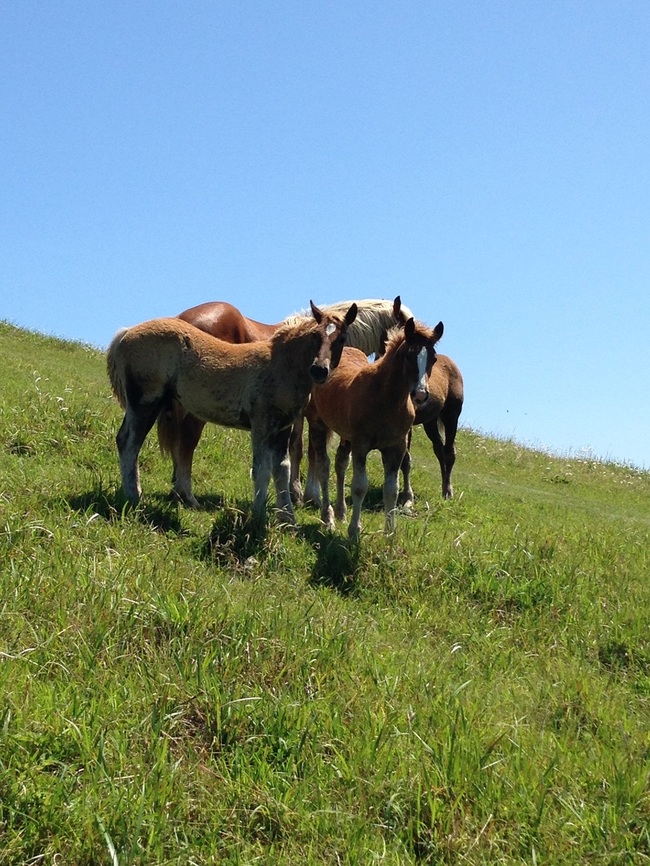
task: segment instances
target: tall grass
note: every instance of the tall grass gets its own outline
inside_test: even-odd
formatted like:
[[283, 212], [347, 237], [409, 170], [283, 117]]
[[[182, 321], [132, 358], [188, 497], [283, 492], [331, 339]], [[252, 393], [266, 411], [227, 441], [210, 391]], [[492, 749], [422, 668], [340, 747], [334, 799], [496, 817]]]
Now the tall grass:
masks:
[[414, 436], [415, 515], [400, 515], [395, 537], [383, 536], [380, 460], [370, 461], [371, 486], [360, 544], [348, 543], [344, 529], [324, 534], [314, 511], [298, 510], [299, 532], [286, 534], [272, 524], [263, 534], [251, 524], [250, 442], [242, 432], [208, 428], [197, 453], [194, 485], [204, 509], [185, 510], [168, 499], [170, 468], [151, 437], [142, 452], [143, 502], [136, 508], [123, 508], [114, 438], [121, 416], [110, 395], [101, 352], [0, 324], [0, 344], [5, 362], [0, 405], [0, 863], [206, 864], [643, 863], [650, 861], [650, 676], [649, 585], [650, 474], [589, 459], [557, 459], [467, 430], [461, 431], [453, 502], [440, 501], [438, 466], [421, 430]]

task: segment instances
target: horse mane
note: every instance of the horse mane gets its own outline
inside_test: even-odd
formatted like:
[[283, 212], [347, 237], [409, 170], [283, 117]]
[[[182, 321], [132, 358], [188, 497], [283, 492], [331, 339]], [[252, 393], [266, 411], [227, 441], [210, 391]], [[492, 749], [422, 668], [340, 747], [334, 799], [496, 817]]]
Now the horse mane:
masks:
[[[381, 362], [386, 357], [393, 354], [402, 344], [405, 338], [404, 325], [393, 325], [386, 333], [386, 340], [384, 353], [381, 357], [377, 358], [376, 363]], [[434, 335], [434, 329], [422, 322], [415, 320], [416, 331], [421, 333], [424, 332], [429, 338], [433, 339]]]
[[316, 330], [318, 326], [310, 312], [309, 316], [305, 315], [296, 315], [286, 318], [271, 337], [270, 339], [273, 344], [285, 341], [289, 335], [297, 337], [310, 333]]
[[374, 361], [378, 364], [383, 363], [390, 357], [396, 353], [399, 348], [405, 341], [405, 335], [404, 326], [396, 325], [389, 329], [387, 334], [384, 353]]
[[[379, 351], [384, 333], [388, 327], [396, 325], [393, 314], [393, 302], [381, 299], [364, 299], [356, 301], [341, 301], [320, 307], [323, 313], [330, 315], [337, 315], [344, 316], [353, 303], [357, 303], [358, 311], [355, 321], [348, 327], [346, 345], [359, 349], [368, 356]], [[286, 318], [285, 323], [296, 322], [305, 317], [312, 318], [311, 311], [304, 310]], [[408, 307], [401, 305], [401, 311], [406, 319], [411, 318], [412, 314]]]

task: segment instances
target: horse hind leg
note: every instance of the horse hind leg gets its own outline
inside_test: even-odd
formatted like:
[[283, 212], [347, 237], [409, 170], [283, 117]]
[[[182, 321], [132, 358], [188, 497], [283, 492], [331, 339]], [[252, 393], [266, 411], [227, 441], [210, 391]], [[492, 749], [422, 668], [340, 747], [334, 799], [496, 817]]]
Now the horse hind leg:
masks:
[[455, 459], [455, 451], [454, 442], [457, 425], [457, 420], [450, 419], [445, 426], [445, 442], [443, 443], [440, 433], [438, 419], [436, 419], [423, 425], [426, 433], [432, 444], [434, 452], [440, 466], [442, 486], [442, 499], [453, 499], [453, 488], [451, 482], [451, 474]]
[[356, 540], [360, 534], [361, 528], [361, 510], [368, 488], [368, 481], [366, 467], [366, 462], [367, 454], [364, 452], [353, 452], [353, 474], [351, 486], [352, 506], [352, 516], [348, 528], [348, 534], [351, 539]]
[[141, 404], [135, 407], [128, 403], [124, 419], [116, 437], [122, 482], [122, 486], [126, 497], [129, 501], [137, 503], [141, 496], [141, 488], [139, 475], [138, 458], [142, 446], [160, 411], [163, 401], [160, 399], [153, 402]]
[[443, 497], [447, 499], [453, 498], [454, 493], [451, 478], [452, 472], [456, 459], [455, 441], [462, 404], [454, 401], [446, 406], [441, 414], [441, 419], [443, 423], [445, 434], [444, 452], [445, 458], [444, 464], [443, 487]]
[[183, 418], [178, 427], [177, 437], [172, 448], [173, 473], [172, 480], [172, 489], [174, 497], [190, 508], [200, 509], [200, 504], [193, 494], [192, 487], [192, 468], [194, 454], [206, 423], [194, 415], [188, 414]]

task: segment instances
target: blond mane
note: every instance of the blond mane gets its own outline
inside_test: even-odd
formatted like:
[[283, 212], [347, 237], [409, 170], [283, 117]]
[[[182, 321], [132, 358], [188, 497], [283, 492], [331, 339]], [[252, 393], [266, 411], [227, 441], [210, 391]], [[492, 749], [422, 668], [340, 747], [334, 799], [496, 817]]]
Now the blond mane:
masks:
[[[343, 317], [353, 302], [358, 305], [358, 313], [354, 322], [349, 326], [346, 341], [346, 345], [359, 349], [368, 356], [379, 351], [386, 331], [398, 325], [393, 314], [393, 302], [382, 299], [365, 299], [357, 301], [348, 300], [321, 306], [322, 312], [329, 315], [339, 314]], [[306, 317], [312, 318], [311, 311], [305, 310], [286, 318], [285, 323], [295, 322]], [[402, 304], [401, 311], [406, 319], [411, 318], [412, 314], [408, 307]]]

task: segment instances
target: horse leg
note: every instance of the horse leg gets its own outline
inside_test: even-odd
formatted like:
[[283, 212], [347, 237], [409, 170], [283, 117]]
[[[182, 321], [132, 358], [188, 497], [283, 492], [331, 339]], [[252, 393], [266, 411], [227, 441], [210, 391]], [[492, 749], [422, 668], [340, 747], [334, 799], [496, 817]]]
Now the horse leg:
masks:
[[385, 518], [385, 534], [392, 534], [395, 530], [398, 495], [398, 478], [400, 467], [407, 452], [407, 440], [405, 439], [401, 444], [381, 451], [381, 455], [384, 469], [383, 497]]
[[449, 419], [449, 424], [445, 426], [445, 442], [443, 443], [440, 433], [438, 418], [424, 424], [424, 429], [433, 446], [433, 449], [440, 466], [442, 485], [442, 498], [447, 499], [453, 498], [453, 488], [451, 484], [451, 473], [455, 460], [455, 453], [454, 442], [457, 425], [457, 419]]
[[308, 468], [303, 500], [305, 504], [309, 503], [318, 509], [321, 503], [318, 475], [316, 469], [316, 456], [313, 444], [312, 437], [311, 423], [309, 421], [308, 426]]
[[329, 530], [333, 530], [335, 526], [334, 513], [330, 503], [329, 490], [330, 459], [328, 453], [328, 444], [329, 432], [327, 427], [320, 420], [310, 422], [309, 447], [314, 459], [314, 474], [320, 484], [321, 490], [320, 500], [321, 504], [321, 520]]
[[407, 510], [412, 509], [414, 502], [414, 493], [412, 488], [410, 479], [412, 460], [410, 451], [412, 438], [412, 428], [408, 432], [407, 445], [401, 465], [401, 470], [403, 478], [403, 489], [398, 498], [398, 504]]
[[139, 501], [141, 494], [138, 461], [139, 452], [159, 413], [162, 405], [162, 399], [154, 402], [142, 404], [137, 406], [127, 405], [125, 416], [116, 437], [120, 466], [123, 490], [128, 500], [135, 503]]
[[178, 426], [178, 431], [171, 447], [173, 466], [172, 487], [174, 496], [190, 508], [200, 508], [200, 504], [193, 494], [192, 489], [192, 466], [194, 454], [206, 422], [188, 413], [182, 420]]
[[268, 441], [268, 436], [265, 430], [261, 430], [253, 423], [251, 430], [252, 448], [252, 475], [254, 488], [253, 511], [254, 517], [257, 521], [264, 522], [266, 515], [268, 489], [272, 473], [272, 453]]
[[290, 485], [291, 464], [289, 452], [289, 447], [292, 428], [286, 428], [268, 437], [268, 445], [271, 455], [272, 472], [276, 491], [276, 506], [281, 524], [292, 526], [297, 526], [291, 498]]
[[304, 415], [301, 414], [296, 420], [291, 430], [289, 441], [289, 449], [291, 469], [290, 472], [290, 488], [292, 501], [297, 504], [303, 502], [303, 494], [300, 476], [300, 466], [303, 454], [303, 439]]
[[453, 498], [454, 493], [451, 481], [452, 470], [456, 459], [455, 442], [462, 403], [453, 402], [445, 406], [441, 414], [441, 419], [443, 422], [445, 434], [444, 452], [445, 458], [445, 468], [443, 476], [443, 488], [442, 492], [445, 499], [449, 499]]
[[352, 516], [348, 528], [348, 534], [351, 539], [358, 538], [361, 528], [361, 522], [360, 517], [362, 504], [368, 489], [368, 481], [366, 467], [367, 452], [361, 451], [353, 450], [352, 454], [353, 470], [353, 474], [351, 486], [352, 504]]
[[349, 464], [351, 448], [351, 443], [347, 440], [340, 440], [336, 453], [335, 460], [335, 468], [337, 491], [337, 497], [335, 502], [334, 511], [336, 518], [340, 520], [344, 520], [346, 516], [347, 512], [345, 497], [345, 476]]

